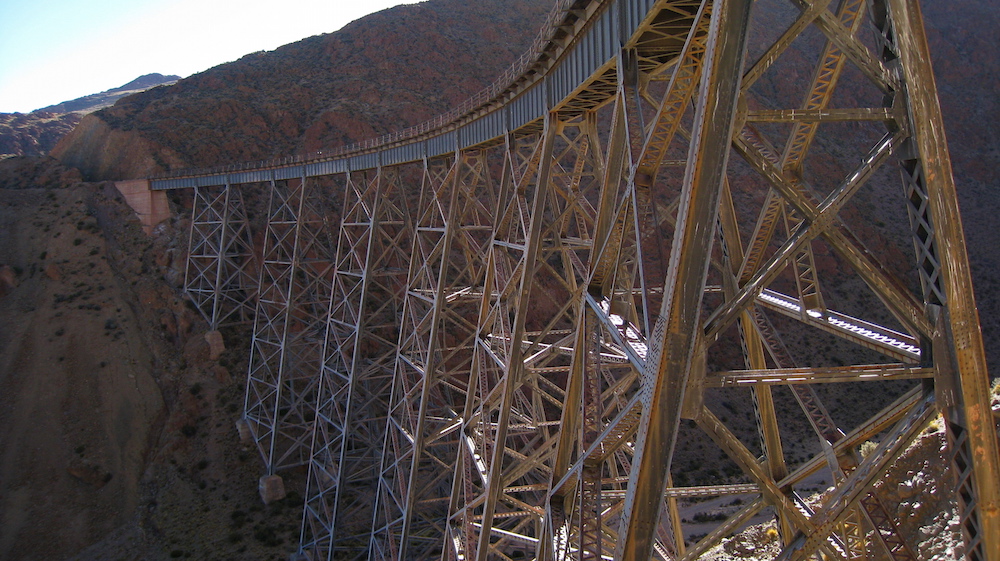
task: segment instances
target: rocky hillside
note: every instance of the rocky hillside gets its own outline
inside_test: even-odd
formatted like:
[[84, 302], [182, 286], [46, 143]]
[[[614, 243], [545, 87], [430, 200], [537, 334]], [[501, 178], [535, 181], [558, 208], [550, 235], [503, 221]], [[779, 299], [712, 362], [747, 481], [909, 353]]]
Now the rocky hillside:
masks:
[[179, 80], [181, 76], [152, 73], [140, 77], [122, 86], [61, 103], [43, 108], [38, 110], [56, 113], [90, 113], [110, 106], [123, 97], [142, 92], [160, 85], [170, 85]]
[[0, 113], [0, 159], [18, 156], [41, 156], [47, 154], [61, 138], [73, 130], [83, 117], [78, 113], [55, 113], [38, 110], [27, 114], [17, 113]]
[[[936, 482], [947, 481], [954, 477], [948, 461], [948, 449], [943, 420], [938, 416], [917, 438], [898, 459], [893, 473], [876, 481], [875, 493], [882, 502], [899, 515], [899, 530], [911, 538], [909, 544], [916, 548], [920, 559], [927, 561], [951, 561], [963, 558], [964, 550], [955, 495], [948, 488], [943, 488]], [[704, 555], [704, 561], [765, 561], [775, 558], [780, 551], [777, 529], [772, 519], [769, 523], [753, 525], [725, 540]], [[830, 488], [819, 492], [806, 500], [812, 506], [817, 506], [830, 497]], [[880, 548], [873, 548], [871, 558], [880, 561], [889, 559]], [[740, 505], [726, 505], [730, 507], [713, 511], [731, 514]]]
[[[51, 180], [42, 189], [35, 185], [0, 189], [0, 354], [0, 381], [5, 388], [0, 397], [0, 471], [0, 559], [65, 559], [130, 520], [141, 500], [140, 482], [168, 415], [163, 374], [176, 371], [179, 355], [157, 317], [163, 313], [176, 325], [176, 314], [193, 315], [179, 303], [171, 309], [172, 292], [162, 281], [143, 274], [142, 254], [148, 244], [126, 206], [116, 199], [112, 186], [79, 184], [50, 161], [37, 164]], [[58, 528], [58, 539], [53, 539], [53, 528]]]
[[39, 156], [46, 155], [62, 137], [72, 131], [84, 115], [112, 105], [123, 97], [144, 91], [155, 86], [174, 83], [180, 76], [165, 76], [161, 74], [147, 74], [120, 87], [39, 109], [26, 114], [18, 113], [0, 113], [0, 159], [15, 156]]
[[551, 0], [433, 0], [420, 4], [399, 6], [358, 20], [335, 33], [316, 36], [267, 52], [254, 53], [167, 86], [121, 100], [114, 106], [87, 117], [53, 152], [53, 156], [79, 169], [90, 179], [116, 179], [139, 177], [169, 169], [215, 165], [222, 161], [246, 161], [335, 147], [422, 122], [454, 106], [485, 87], [527, 48], [552, 4]]
[[286, 554], [296, 540], [302, 507], [296, 494], [264, 508], [255, 490], [260, 464], [256, 452], [241, 444], [232, 423], [242, 405], [249, 334], [230, 331], [208, 337], [205, 321], [178, 295], [184, 272], [188, 220], [181, 219], [162, 224], [149, 238], [112, 183], [87, 183], [52, 159], [13, 158], [0, 162], [0, 386], [0, 556], [0, 560], [81, 561], [136, 559], [155, 561], [193, 556], [197, 559], [269, 559]]

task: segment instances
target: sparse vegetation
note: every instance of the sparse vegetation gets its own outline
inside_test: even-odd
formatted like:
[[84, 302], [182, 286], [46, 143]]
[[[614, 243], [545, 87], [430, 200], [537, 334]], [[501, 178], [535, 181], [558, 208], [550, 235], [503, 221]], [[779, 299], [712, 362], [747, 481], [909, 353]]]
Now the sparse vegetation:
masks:
[[859, 448], [859, 452], [862, 458], [867, 458], [871, 453], [875, 451], [877, 447], [877, 443], [869, 440], [863, 443]]
[[254, 538], [265, 545], [271, 547], [276, 547], [282, 545], [285, 540], [280, 537], [275, 529], [269, 526], [259, 526], [254, 528]]

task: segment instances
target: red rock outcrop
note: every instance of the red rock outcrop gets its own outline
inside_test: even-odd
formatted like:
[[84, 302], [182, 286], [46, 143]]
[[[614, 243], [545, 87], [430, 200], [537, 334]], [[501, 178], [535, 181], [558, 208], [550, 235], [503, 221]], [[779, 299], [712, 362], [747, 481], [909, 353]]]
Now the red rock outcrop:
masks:
[[183, 161], [171, 151], [145, 138], [136, 131], [114, 129], [96, 115], [90, 114], [83, 118], [79, 125], [51, 151], [51, 155], [65, 164], [77, 168], [87, 178], [120, 179], [145, 176], [160, 168], [157, 160], [170, 164]]
[[158, 85], [173, 83], [179, 76], [164, 76], [160, 74], [149, 74], [138, 78], [120, 87], [53, 105], [27, 113], [0, 113], [0, 159], [12, 156], [47, 156], [61, 138], [72, 131], [85, 114], [113, 105], [115, 101], [127, 95], [137, 93]]
[[47, 154], [63, 136], [71, 131], [81, 121], [81, 115], [74, 113], [56, 113], [45, 111], [36, 111], [28, 114], [17, 113], [7, 114], [0, 113], [0, 157], [7, 156], [39, 156]]

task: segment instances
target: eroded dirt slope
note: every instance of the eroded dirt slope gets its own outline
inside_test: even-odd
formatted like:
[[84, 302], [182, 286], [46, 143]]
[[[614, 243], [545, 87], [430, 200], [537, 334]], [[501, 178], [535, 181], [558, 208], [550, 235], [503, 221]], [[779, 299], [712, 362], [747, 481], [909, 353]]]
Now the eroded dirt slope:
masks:
[[[0, 560], [237, 559], [284, 558], [297, 540], [302, 498], [291, 492], [289, 499], [264, 507], [256, 491], [261, 466], [255, 452], [240, 442], [233, 424], [242, 408], [248, 333], [226, 332], [229, 348], [212, 350], [205, 336], [207, 326], [177, 292], [183, 278], [188, 220], [173, 218], [148, 238], [110, 183], [50, 183], [48, 188], [11, 188], [32, 185], [0, 174]], [[297, 473], [285, 478], [295, 490]], [[54, 163], [41, 161], [31, 164], [47, 169]]]
[[[131, 514], [139, 499], [139, 482], [150, 445], [157, 437], [165, 406], [155, 380], [157, 356], [145, 341], [127, 292], [130, 286], [117, 274], [107, 256], [108, 246], [87, 201], [95, 196], [94, 188], [79, 186], [66, 189], [0, 190], [0, 262], [8, 267], [7, 293], [0, 302], [0, 386], [0, 475], [0, 552], [0, 559], [21, 558], [21, 544], [33, 543], [35, 558], [60, 558], [104, 534]], [[60, 538], [52, 539], [55, 528]]]

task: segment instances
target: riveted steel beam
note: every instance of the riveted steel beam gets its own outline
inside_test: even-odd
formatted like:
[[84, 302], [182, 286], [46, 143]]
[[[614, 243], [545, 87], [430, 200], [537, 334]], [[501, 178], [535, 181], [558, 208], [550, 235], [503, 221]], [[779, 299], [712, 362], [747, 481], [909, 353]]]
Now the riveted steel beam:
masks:
[[743, 58], [750, 6], [749, 2], [725, 2], [713, 10], [705, 63], [688, 163], [677, 228], [660, 319], [650, 338], [654, 350], [647, 357], [643, 388], [643, 419], [636, 441], [636, 468], [633, 472], [616, 555], [624, 560], [649, 558], [652, 548], [652, 539], [677, 433], [688, 375], [696, 356], [698, 313], [714, 234], [723, 174], [729, 154], [728, 148], [734, 126], [736, 101]]

